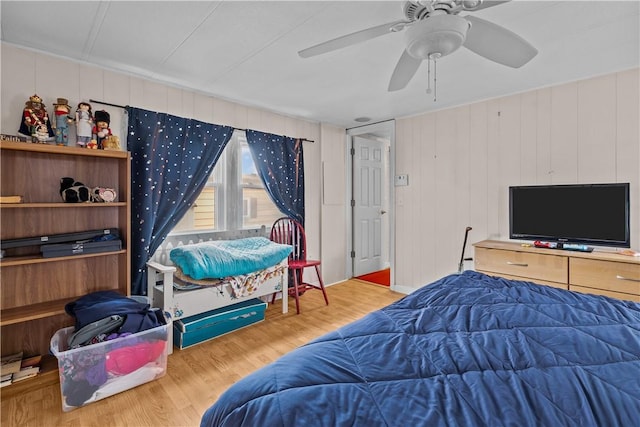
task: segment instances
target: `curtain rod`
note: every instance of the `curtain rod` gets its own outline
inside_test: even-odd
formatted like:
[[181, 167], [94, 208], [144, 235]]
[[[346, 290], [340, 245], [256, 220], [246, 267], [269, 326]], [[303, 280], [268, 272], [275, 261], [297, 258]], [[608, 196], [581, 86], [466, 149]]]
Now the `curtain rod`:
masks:
[[89, 99], [89, 102], [97, 103], [105, 105], [107, 105], [119, 108], [125, 109], [129, 106], [124, 106], [116, 104], [100, 101], [92, 99]]
[[[299, 140], [313, 143], [316, 141], [305, 138], [297, 138], [291, 137], [294, 139], [299, 139]], [[246, 132], [248, 129], [239, 128], [233, 127], [234, 130], [242, 131]], [[284, 135], [282, 135], [286, 137], [288, 136]]]
[[[102, 104], [124, 109], [128, 109], [128, 106], [124, 106], [116, 104], [100, 101], [92, 99], [89, 99], [90, 102]], [[315, 142], [314, 140], [310, 140], [306, 138], [293, 138], [295, 139], [299, 139], [303, 141], [314, 143]], [[243, 131], [245, 132], [248, 130], [246, 129], [231, 127], [235, 130]]]

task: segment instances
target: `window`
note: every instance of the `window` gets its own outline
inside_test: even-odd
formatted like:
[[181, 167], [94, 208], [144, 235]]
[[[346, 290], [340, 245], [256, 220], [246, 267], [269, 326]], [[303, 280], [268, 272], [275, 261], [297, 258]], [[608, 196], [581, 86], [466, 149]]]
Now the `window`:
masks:
[[265, 188], [258, 174], [249, 149], [244, 132], [236, 130], [215, 167], [206, 185], [192, 207], [176, 226], [170, 234], [232, 230], [252, 228], [259, 228], [263, 225], [270, 227], [273, 222], [283, 215], [272, 201]]
[[[252, 218], [257, 218], [257, 205], [258, 199], [255, 197], [243, 197], [243, 218], [246, 220]], [[244, 194], [244, 189], [243, 192]]]

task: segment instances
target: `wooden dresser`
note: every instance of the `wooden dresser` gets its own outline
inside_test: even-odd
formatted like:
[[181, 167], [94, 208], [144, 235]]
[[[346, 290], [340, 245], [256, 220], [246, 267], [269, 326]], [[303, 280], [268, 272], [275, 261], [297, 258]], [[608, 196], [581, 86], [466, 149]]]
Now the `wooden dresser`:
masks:
[[475, 269], [480, 272], [512, 279], [530, 281], [559, 288], [593, 294], [604, 295], [625, 300], [640, 302], [640, 257], [627, 256], [611, 252], [601, 252], [595, 251], [590, 253], [523, 246], [520, 243], [486, 240], [474, 244], [475, 252]]

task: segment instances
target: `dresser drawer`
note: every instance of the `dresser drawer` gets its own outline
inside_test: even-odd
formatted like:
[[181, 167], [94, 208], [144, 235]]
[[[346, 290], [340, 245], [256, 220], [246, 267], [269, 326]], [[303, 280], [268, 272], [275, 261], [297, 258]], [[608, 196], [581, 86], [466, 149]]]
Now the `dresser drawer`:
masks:
[[555, 282], [542, 280], [537, 278], [524, 277], [520, 276], [516, 276], [503, 273], [497, 274], [497, 273], [480, 270], [476, 268], [476, 272], [477, 271], [485, 273], [489, 275], [498, 276], [506, 279], [532, 282], [534, 283], [561, 289], [568, 290], [569, 286], [567, 283]]
[[506, 250], [475, 247], [475, 266], [477, 270], [494, 273], [552, 282], [567, 283], [568, 277], [568, 258], [563, 256]]
[[578, 286], [574, 285], [570, 285], [569, 290], [589, 294], [597, 295], [601, 295], [613, 298], [629, 301], [638, 302], [640, 303], [640, 295], [636, 294], [636, 295], [600, 289]]
[[629, 263], [598, 260], [577, 258], [572, 258], [570, 262], [569, 281], [570, 285], [574, 285], [636, 295], [640, 295], [640, 263]]

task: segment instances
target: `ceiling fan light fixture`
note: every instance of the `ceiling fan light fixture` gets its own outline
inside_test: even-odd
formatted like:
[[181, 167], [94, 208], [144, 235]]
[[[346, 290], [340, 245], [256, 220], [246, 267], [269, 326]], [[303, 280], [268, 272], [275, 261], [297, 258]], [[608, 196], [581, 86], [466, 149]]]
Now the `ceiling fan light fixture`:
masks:
[[465, 19], [456, 15], [444, 15], [435, 15], [421, 21], [417, 22], [407, 29], [406, 36], [407, 46], [406, 51], [413, 57], [419, 59], [428, 59], [432, 54], [437, 53], [442, 57], [447, 55], [458, 49], [465, 42], [467, 31], [470, 26], [469, 22]]
[[472, 11], [476, 9], [480, 6], [482, 5], [483, 1], [481, 0], [463, 0], [462, 2], [462, 6], [464, 10], [468, 11]]

